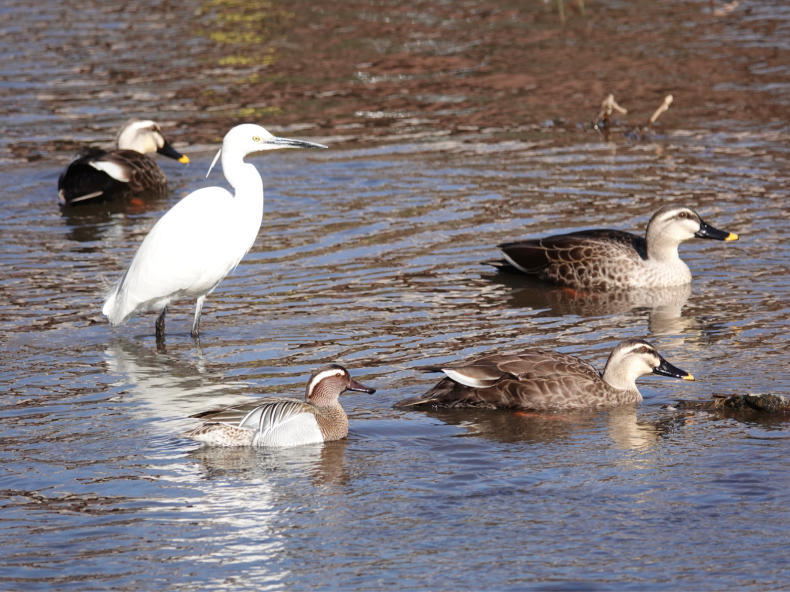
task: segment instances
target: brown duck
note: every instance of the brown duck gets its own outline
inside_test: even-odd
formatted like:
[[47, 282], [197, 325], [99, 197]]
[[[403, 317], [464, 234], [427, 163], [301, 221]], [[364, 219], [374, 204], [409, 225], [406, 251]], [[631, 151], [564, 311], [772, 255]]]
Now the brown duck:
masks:
[[510, 354], [492, 354], [463, 363], [420, 368], [427, 372], [442, 372], [447, 376], [424, 395], [404, 400], [394, 406], [401, 408], [430, 407], [471, 407], [495, 409], [519, 409], [543, 411], [615, 406], [640, 402], [642, 397], [635, 383], [640, 376], [652, 373], [694, 381], [693, 375], [670, 364], [647, 342], [637, 339], [629, 339], [615, 346], [602, 373], [580, 358], [558, 352], [536, 349]]
[[661, 208], [649, 220], [644, 238], [624, 231], [605, 229], [586, 230], [534, 239], [503, 243], [498, 245], [506, 260], [489, 262], [503, 270], [514, 269], [544, 281], [577, 289], [606, 290], [635, 287], [654, 288], [682, 285], [691, 282], [691, 271], [678, 255], [678, 244], [694, 237], [728, 241], [738, 240], [738, 234], [720, 230], [709, 225], [692, 209], [684, 206], [670, 205]]

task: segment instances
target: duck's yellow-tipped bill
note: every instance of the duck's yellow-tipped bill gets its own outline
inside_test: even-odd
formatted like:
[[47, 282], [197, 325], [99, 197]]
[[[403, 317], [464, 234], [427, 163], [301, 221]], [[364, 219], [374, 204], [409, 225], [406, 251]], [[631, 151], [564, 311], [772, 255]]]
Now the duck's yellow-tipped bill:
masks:
[[686, 374], [686, 375], [681, 377], [683, 380], [694, 381], [696, 380], [692, 374]]
[[178, 162], [184, 164], [188, 164], [190, 161], [189, 157], [186, 155], [182, 155], [178, 160]]
[[738, 234], [730, 232], [725, 238], [724, 240], [727, 241], [737, 241], [739, 238]]

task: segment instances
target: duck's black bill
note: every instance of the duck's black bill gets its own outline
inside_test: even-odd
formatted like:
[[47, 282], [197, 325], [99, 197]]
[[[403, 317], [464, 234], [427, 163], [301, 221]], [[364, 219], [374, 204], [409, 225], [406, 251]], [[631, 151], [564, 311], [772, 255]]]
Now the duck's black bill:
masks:
[[737, 234], [717, 229], [718, 228], [713, 227], [701, 220], [700, 221], [700, 229], [695, 234], [696, 237], [718, 240], [729, 241], [734, 241], [739, 239]]
[[169, 142], [165, 141], [162, 147], [157, 150], [157, 152], [167, 157], [172, 158], [180, 162], [185, 164], [189, 163], [189, 158], [185, 155], [175, 150]]
[[307, 141], [290, 139], [286, 138], [274, 137], [267, 141], [280, 147], [303, 148], [319, 148], [326, 149], [327, 146], [317, 143]]
[[366, 386], [352, 379], [351, 379], [348, 386], [347, 386], [346, 390], [351, 391], [364, 392], [370, 394], [376, 393], [376, 389]]
[[663, 358], [660, 358], [660, 362], [659, 366], [653, 369], [653, 373], [666, 376], [692, 381], [694, 380], [693, 375], [671, 364]]

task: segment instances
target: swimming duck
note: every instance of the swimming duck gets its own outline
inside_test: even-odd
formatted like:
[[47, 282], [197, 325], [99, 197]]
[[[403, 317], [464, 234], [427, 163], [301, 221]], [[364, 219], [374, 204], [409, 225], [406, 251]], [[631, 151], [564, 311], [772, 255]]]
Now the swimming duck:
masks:
[[704, 222], [694, 210], [685, 206], [667, 205], [658, 210], [651, 218], [647, 226], [645, 238], [623, 231], [607, 229], [586, 230], [536, 239], [503, 243], [498, 245], [506, 260], [489, 262], [504, 270], [513, 268], [542, 280], [576, 289], [603, 290], [634, 287], [659, 288], [685, 284], [691, 282], [691, 274], [687, 265], [678, 256], [678, 244], [693, 237], [729, 241], [739, 240], [737, 234], [717, 229]]
[[117, 149], [109, 151], [90, 147], [60, 175], [58, 182], [59, 201], [63, 206], [106, 199], [114, 199], [144, 193], [157, 198], [167, 193], [167, 179], [156, 161], [146, 153], [157, 152], [185, 164], [189, 162], [189, 158], [174, 149], [164, 137], [158, 124], [150, 120], [133, 119], [123, 125], [116, 139]]
[[357, 391], [372, 394], [376, 391], [352, 379], [348, 371], [340, 365], [333, 364], [321, 369], [311, 376], [306, 389], [305, 400], [271, 397], [263, 399], [263, 404], [250, 411], [237, 425], [223, 422], [208, 422], [188, 432], [185, 436], [212, 446], [250, 446], [287, 447], [338, 440], [346, 437], [348, 432], [348, 417], [337, 399], [344, 391]]
[[438, 407], [471, 407], [495, 409], [525, 409], [538, 411], [561, 410], [613, 406], [639, 402], [643, 399], [634, 381], [641, 376], [652, 373], [694, 381], [693, 375], [670, 364], [647, 342], [637, 339], [629, 339], [618, 344], [613, 350], [602, 373], [597, 372], [593, 366], [577, 357], [557, 352], [537, 349], [511, 354], [493, 354], [459, 364], [422, 367], [423, 372], [443, 372], [446, 376], [426, 394], [398, 402], [395, 407], [410, 408], [423, 406]]

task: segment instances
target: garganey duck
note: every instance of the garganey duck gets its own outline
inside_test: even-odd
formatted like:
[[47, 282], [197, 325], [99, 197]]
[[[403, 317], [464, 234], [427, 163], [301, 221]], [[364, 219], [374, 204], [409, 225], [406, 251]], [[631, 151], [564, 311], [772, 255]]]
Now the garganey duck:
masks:
[[212, 446], [245, 446], [288, 447], [342, 439], [348, 435], [348, 418], [338, 399], [340, 394], [346, 391], [359, 391], [371, 394], [376, 391], [353, 380], [347, 370], [340, 365], [332, 364], [313, 374], [308, 383], [304, 400], [271, 397], [263, 399], [262, 404], [251, 411], [236, 425], [222, 422], [205, 423], [187, 433], [187, 437]]

